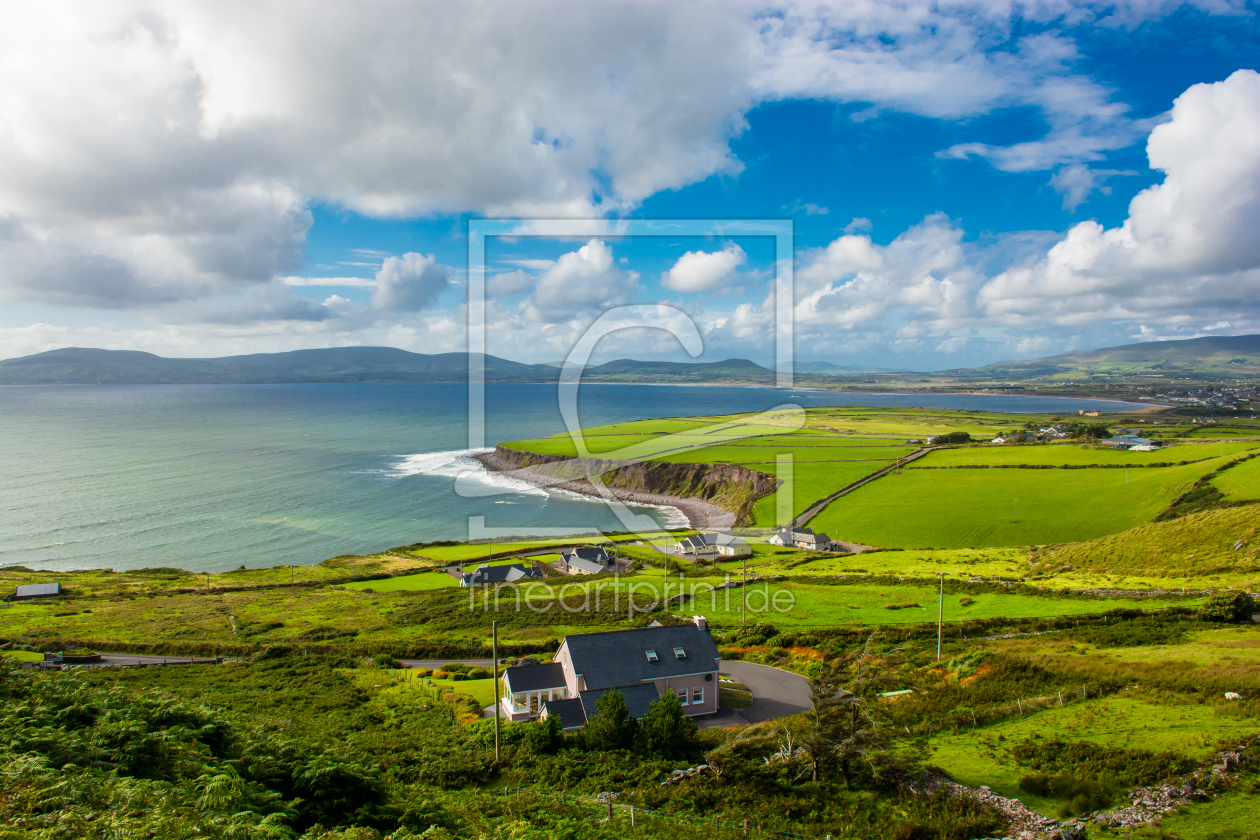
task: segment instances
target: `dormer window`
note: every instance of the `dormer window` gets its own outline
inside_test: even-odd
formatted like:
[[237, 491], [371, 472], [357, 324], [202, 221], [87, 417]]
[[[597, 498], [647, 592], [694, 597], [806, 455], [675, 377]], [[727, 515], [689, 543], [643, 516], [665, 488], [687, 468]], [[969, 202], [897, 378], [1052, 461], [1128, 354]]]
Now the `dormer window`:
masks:
[[674, 654], [677, 659], [686, 659], [686, 654], [685, 649], [680, 647], [674, 649]]
[[649, 662], [657, 662], [658, 658], [657, 654], [655, 650], [645, 650], [646, 657]]

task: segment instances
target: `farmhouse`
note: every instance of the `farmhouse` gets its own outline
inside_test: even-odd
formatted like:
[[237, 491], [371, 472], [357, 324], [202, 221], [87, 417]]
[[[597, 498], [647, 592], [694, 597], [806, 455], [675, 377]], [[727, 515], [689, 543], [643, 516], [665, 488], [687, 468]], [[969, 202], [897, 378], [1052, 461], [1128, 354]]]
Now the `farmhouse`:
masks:
[[721, 533], [705, 533], [687, 537], [677, 542], [673, 548], [674, 553], [682, 556], [700, 558], [720, 556], [737, 558], [751, 555], [752, 551], [751, 546], [744, 540], [731, 534]]
[[595, 716], [597, 703], [611, 689], [621, 692], [631, 715], [639, 719], [665, 691], [673, 691], [689, 717], [717, 712], [718, 673], [720, 657], [704, 618], [696, 615], [689, 624], [566, 636], [551, 664], [508, 667], [501, 678], [504, 694], [500, 712], [510, 720], [519, 721], [559, 716], [565, 729], [578, 729]]
[[17, 599], [39, 597], [55, 597], [61, 594], [60, 582], [45, 583], [22, 585], [17, 586], [13, 597]]
[[558, 567], [561, 571], [571, 574], [596, 574], [611, 570], [615, 564], [615, 559], [601, 548], [572, 548], [564, 550], [558, 563]]
[[1160, 446], [1157, 442], [1139, 437], [1131, 434], [1120, 434], [1108, 439], [1100, 441], [1100, 444], [1107, 447], [1121, 449], [1133, 449], [1137, 447], [1149, 447], [1151, 448], [1138, 451], [1151, 451]]
[[465, 573], [461, 570], [455, 575], [460, 581], [461, 587], [466, 587], [494, 583], [513, 583], [526, 579], [542, 578], [542, 571], [535, 567], [526, 567], [516, 564], [493, 566], [483, 564], [470, 573]]
[[824, 533], [816, 533], [810, 528], [794, 528], [778, 532], [771, 537], [769, 541], [772, 545], [787, 546], [824, 551], [832, 550], [832, 540]]

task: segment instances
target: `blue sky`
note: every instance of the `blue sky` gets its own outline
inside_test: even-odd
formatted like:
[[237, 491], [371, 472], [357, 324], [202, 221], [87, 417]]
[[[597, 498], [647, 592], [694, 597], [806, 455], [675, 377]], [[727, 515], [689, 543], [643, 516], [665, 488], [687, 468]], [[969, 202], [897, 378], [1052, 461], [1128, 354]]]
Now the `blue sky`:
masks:
[[[1254, 4], [1043, 4], [708, 5], [624, 4], [377, 5], [353, 17], [345, 8], [260, 4], [83, 5], [71, 19], [40, 6], [8, 5], [0, 71], [12, 92], [0, 141], [0, 294], [0, 355], [8, 357], [69, 345], [151, 350], [164, 355], [203, 356], [353, 344], [383, 344], [426, 353], [464, 349], [467, 218], [792, 218], [796, 233], [796, 358], [927, 371], [1152, 339], [1260, 332], [1260, 75], [1260, 26]], [[708, 358], [773, 359], [772, 239], [606, 238], [524, 238], [489, 246], [491, 353], [528, 362], [561, 359], [598, 314], [624, 303], [660, 303], [680, 308], [698, 323]], [[605, 338], [596, 357], [686, 358], [672, 337], [637, 329]]]

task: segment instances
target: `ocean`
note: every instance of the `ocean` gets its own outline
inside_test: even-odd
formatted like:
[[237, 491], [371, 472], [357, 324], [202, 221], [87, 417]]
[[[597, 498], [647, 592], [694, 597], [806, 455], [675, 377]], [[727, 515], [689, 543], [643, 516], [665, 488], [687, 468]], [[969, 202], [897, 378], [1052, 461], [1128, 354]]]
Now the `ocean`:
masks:
[[[468, 538], [469, 517], [484, 517], [484, 525], [528, 535], [544, 528], [621, 530], [619, 522], [601, 503], [561, 492], [549, 492], [487, 472], [469, 458], [466, 386], [456, 383], [357, 383], [273, 385], [17, 386], [0, 388], [0, 564], [55, 570], [164, 567], [216, 572], [235, 568], [314, 563], [342, 554], [371, 552], [421, 541]], [[781, 404], [912, 406], [1018, 412], [1074, 412], [1078, 409], [1133, 410], [1130, 403], [1045, 397], [942, 394], [884, 395], [754, 387], [591, 384], [582, 386], [580, 404], [583, 426], [659, 417], [708, 415], [765, 410]], [[562, 432], [554, 384], [490, 384], [486, 386], [486, 445]], [[637, 508], [662, 524], [680, 524], [673, 508]], [[452, 490], [456, 474], [475, 471], [467, 486], [484, 495], [459, 495]]]

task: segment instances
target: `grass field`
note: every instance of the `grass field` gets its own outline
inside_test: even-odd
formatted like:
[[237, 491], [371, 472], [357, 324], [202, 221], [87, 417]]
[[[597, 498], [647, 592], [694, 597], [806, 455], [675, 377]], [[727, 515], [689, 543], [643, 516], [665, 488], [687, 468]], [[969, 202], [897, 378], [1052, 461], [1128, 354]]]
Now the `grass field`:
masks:
[[1218, 444], [1176, 444], [1150, 452], [1137, 452], [1111, 449], [1106, 447], [1064, 443], [1037, 445], [987, 445], [934, 451], [915, 463], [915, 467], [944, 467], [964, 465], [1014, 465], [1018, 464], [1041, 465], [1122, 465], [1192, 461], [1228, 455], [1256, 449], [1260, 442]]
[[1237, 501], [1260, 499], [1260, 456], [1241, 463], [1223, 472], [1211, 480], [1212, 485], [1216, 487], [1228, 500]]
[[832, 503], [809, 525], [847, 540], [873, 546], [935, 548], [1031, 545], [1080, 541], [1122, 531], [1152, 519], [1198, 478], [1224, 462], [1219, 458], [1183, 466], [1125, 471], [1116, 469], [1044, 470], [935, 470], [910, 468], [882, 478]]
[[1255, 835], [1252, 829], [1260, 823], [1260, 795], [1237, 792], [1224, 793], [1210, 803], [1190, 804], [1164, 818], [1161, 826], [1163, 830], [1183, 840], [1244, 840]]
[[[1035, 737], [1086, 741], [1116, 747], [1176, 752], [1201, 761], [1209, 758], [1210, 748], [1218, 740], [1260, 731], [1260, 720], [1217, 714], [1212, 708], [1199, 705], [1164, 705], [1138, 699], [1111, 697], [1041, 711], [971, 732], [938, 735], [931, 739], [932, 762], [946, 769], [956, 781], [972, 786], [987, 785], [1003, 796], [1020, 800], [1035, 810], [1054, 816], [1058, 802], [1019, 791], [1018, 780], [1030, 771], [1007, 762], [988, 745], [1000, 737], [1009, 743]], [[977, 732], [983, 733], [984, 741], [977, 737]]]

